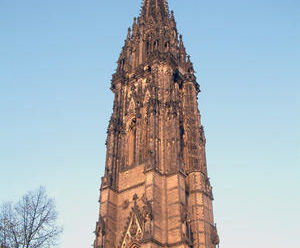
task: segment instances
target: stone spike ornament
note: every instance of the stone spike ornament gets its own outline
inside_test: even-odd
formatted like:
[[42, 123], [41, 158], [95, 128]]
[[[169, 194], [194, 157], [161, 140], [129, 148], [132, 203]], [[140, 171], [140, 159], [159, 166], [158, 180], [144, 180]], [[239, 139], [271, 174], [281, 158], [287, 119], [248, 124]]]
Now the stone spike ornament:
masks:
[[169, 13], [167, 2], [163, 0], [144, 0], [140, 16], [134, 19], [132, 27], [128, 29], [127, 37], [119, 57], [116, 72], [112, 75], [111, 89], [115, 96], [113, 110], [107, 132], [107, 147], [105, 173], [101, 181], [99, 218], [96, 226], [94, 248], [130, 248], [134, 247], [145, 248], [175, 247], [179, 248], [216, 248], [220, 242], [213, 216], [212, 203], [213, 199], [212, 188], [208, 176], [205, 149], [206, 141], [197, 103], [197, 96], [200, 91], [194, 72], [193, 64], [186, 52], [181, 34], [179, 38], [173, 11]]
[[142, 9], [141, 16], [144, 20], [145, 21], [149, 20], [150, 18], [154, 18], [155, 20], [159, 20], [168, 21], [169, 17], [169, 13], [168, 6], [166, 0], [144, 0]]

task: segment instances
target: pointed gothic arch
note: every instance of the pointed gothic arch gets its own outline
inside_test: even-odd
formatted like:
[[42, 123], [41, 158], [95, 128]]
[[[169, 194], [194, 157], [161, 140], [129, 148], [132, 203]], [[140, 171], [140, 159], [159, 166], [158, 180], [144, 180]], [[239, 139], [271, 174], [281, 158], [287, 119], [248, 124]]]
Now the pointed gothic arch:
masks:
[[130, 214], [124, 231], [123, 234], [121, 243], [120, 248], [140, 248], [141, 246], [140, 241], [141, 241], [144, 234], [142, 216], [137, 206], [134, 206]]
[[131, 119], [129, 122], [129, 124], [127, 130], [127, 143], [128, 155], [127, 160], [128, 166], [132, 166], [133, 165], [135, 161], [136, 145], [136, 120], [135, 118], [131, 118]]

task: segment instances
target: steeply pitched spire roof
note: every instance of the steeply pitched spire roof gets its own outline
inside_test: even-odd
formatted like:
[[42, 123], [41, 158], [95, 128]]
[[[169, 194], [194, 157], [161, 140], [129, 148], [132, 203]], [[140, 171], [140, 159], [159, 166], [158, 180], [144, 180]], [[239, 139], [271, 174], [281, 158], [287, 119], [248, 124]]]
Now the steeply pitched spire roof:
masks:
[[135, 18], [132, 27], [128, 29], [128, 33], [118, 61], [118, 65], [117, 72], [134, 71], [137, 66], [150, 61], [154, 58], [172, 58], [176, 64], [180, 64], [182, 68], [185, 67], [189, 69], [189, 72], [193, 73], [192, 64], [189, 59], [187, 61], [187, 54], [183, 43], [182, 36], [178, 36], [173, 10], [169, 14], [169, 10], [167, 0], [144, 0], [139, 18]]
[[169, 19], [169, 14], [168, 5], [166, 0], [144, 0], [142, 9], [141, 13], [141, 17], [146, 21], [150, 19], [149, 18], [153, 17], [155, 20], [162, 19], [162, 20]]

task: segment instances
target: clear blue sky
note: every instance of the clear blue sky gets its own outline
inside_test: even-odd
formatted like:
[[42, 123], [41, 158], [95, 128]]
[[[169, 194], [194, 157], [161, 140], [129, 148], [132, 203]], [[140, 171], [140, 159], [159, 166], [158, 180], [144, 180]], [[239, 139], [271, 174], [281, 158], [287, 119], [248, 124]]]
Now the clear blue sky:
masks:
[[[283, 248], [299, 247], [300, 213], [300, 24], [300, 0], [169, 0], [169, 7], [174, 10], [179, 30], [183, 35], [187, 51], [191, 54], [202, 90], [199, 100], [203, 123], [206, 129], [208, 166], [215, 194], [214, 208], [221, 239], [221, 248]], [[109, 89], [111, 76], [128, 28], [141, 7], [141, 0], [117, 0], [113, 1], [95, 0], [0, 0], [0, 201], [16, 199], [24, 193], [41, 185], [45, 185], [49, 194], [56, 199], [60, 220], [65, 229], [60, 248], [89, 247], [93, 241], [93, 232], [97, 218], [100, 178], [104, 170], [106, 129], [112, 109], [113, 96]]]

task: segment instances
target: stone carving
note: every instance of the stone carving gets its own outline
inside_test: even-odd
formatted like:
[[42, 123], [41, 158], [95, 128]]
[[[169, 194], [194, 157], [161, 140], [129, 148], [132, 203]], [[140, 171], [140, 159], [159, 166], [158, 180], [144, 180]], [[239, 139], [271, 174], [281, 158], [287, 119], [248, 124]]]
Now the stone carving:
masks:
[[193, 238], [192, 237], [192, 232], [190, 222], [190, 215], [186, 205], [187, 204], [181, 203], [180, 213], [181, 219], [182, 235], [185, 240], [189, 243], [192, 243]]
[[180, 210], [180, 214], [182, 230], [182, 235], [183, 233], [184, 238], [187, 238], [188, 231], [187, 228], [187, 217], [188, 215], [186, 205], [183, 203], [181, 203]]
[[100, 247], [98, 248], [103, 248], [104, 246], [106, 231], [105, 221], [104, 220], [102, 216], [100, 214], [99, 220], [96, 225], [96, 231], [95, 231], [97, 238], [95, 242], [97, 244], [97, 248]]
[[206, 142], [206, 140], [204, 130], [204, 128], [201, 124], [200, 131], [200, 140], [204, 145]]
[[124, 130], [124, 126], [122, 120], [119, 118], [111, 117], [110, 124], [109, 126], [112, 127], [113, 131], [116, 132], [122, 132]]
[[213, 198], [212, 187], [210, 182], [210, 178], [207, 178], [205, 184], [205, 192], [212, 200]]
[[138, 227], [135, 219], [133, 219], [133, 220], [130, 227], [130, 233], [132, 237], [135, 237], [137, 233]]
[[129, 248], [133, 246], [131, 245], [136, 245], [132, 247], [139, 247], [139, 246], [144, 234], [142, 222], [143, 222], [143, 217], [139, 210], [138, 206], [137, 205], [138, 196], [135, 194], [133, 197], [134, 205], [130, 214], [128, 218], [125, 230], [123, 233], [123, 236], [119, 247], [122, 248]]
[[136, 194], [133, 195], [134, 206], [137, 206], [138, 195]]
[[129, 204], [130, 204], [128, 200], [124, 200], [126, 201], [123, 201], [122, 205], [122, 209], [124, 209], [124, 210], [128, 208]]
[[176, 117], [177, 116], [179, 112], [178, 113], [179, 109], [179, 103], [178, 101], [170, 100], [165, 103], [165, 106], [167, 110], [167, 114], [169, 118], [173, 116], [174, 117]]
[[141, 198], [141, 199], [144, 204], [147, 200], [145, 193], [144, 193]]
[[158, 112], [159, 114], [160, 102], [159, 100], [154, 98], [150, 98], [148, 102], [147, 115], [152, 115], [150, 114], [156, 115]]
[[112, 173], [109, 169], [109, 167], [107, 167], [106, 170], [106, 172], [103, 178], [102, 179], [102, 187], [108, 186], [112, 186]]
[[147, 236], [151, 236], [152, 232], [152, 223], [153, 217], [152, 206], [151, 202], [144, 198], [143, 200], [144, 204], [143, 209], [144, 227], [144, 235]]
[[212, 225], [211, 230], [211, 240], [213, 245], [219, 245], [220, 242], [219, 237], [217, 230], [217, 228], [216, 224], [214, 225]]
[[100, 233], [104, 236], [106, 231], [104, 218], [101, 216], [100, 215], [99, 222], [99, 227]]

